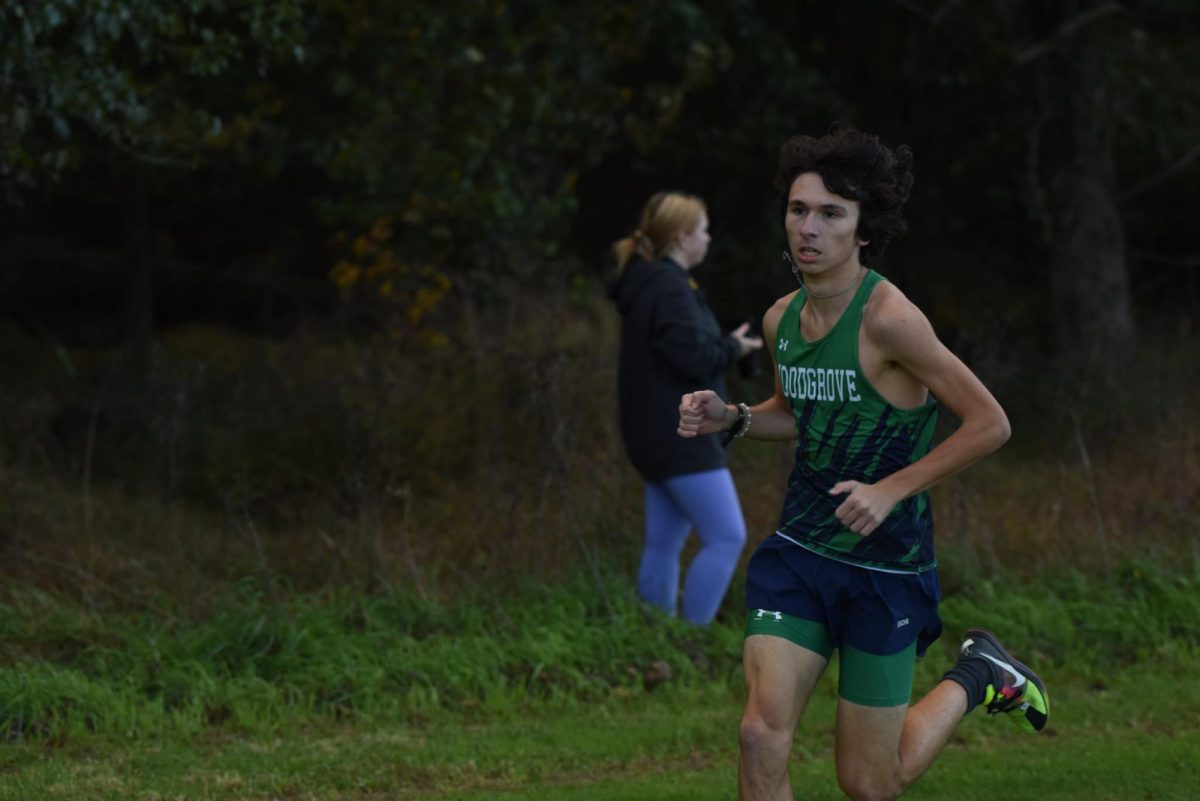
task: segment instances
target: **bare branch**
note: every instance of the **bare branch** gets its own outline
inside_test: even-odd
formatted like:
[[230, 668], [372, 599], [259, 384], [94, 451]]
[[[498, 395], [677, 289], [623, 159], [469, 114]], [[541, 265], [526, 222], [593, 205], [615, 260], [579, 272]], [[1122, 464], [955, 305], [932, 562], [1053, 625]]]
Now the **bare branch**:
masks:
[[928, 22], [936, 25], [941, 12], [932, 15], [922, 7], [916, 3], [909, 0], [892, 0], [892, 2]]
[[1045, 188], [1041, 176], [1040, 154], [1042, 134], [1051, 119], [1048, 112], [1042, 111], [1029, 129], [1027, 176], [1034, 215], [1041, 224], [1044, 241], [1049, 242], [1052, 236], [1052, 229]]
[[952, 10], [961, 3], [961, 0], [948, 0], [930, 17], [930, 21], [935, 25], [940, 24], [941, 20]]
[[1172, 266], [1193, 267], [1200, 267], [1200, 255], [1187, 255], [1171, 254], [1155, 251], [1136, 249], [1132, 249], [1127, 253], [1133, 259]]
[[1014, 46], [989, 35], [982, 35], [971, 26], [973, 16], [960, 14], [956, 16], [952, 13], [962, 5], [962, 0], [942, 0], [938, 8], [932, 12], [915, 0], [891, 0], [892, 3], [922, 20], [938, 37], [939, 45], [963, 52], [963, 58], [978, 58], [984, 49], [1003, 58], [1009, 54]]
[[961, 5], [962, 0], [945, 0], [937, 10], [931, 13], [917, 3], [910, 0], [892, 0], [892, 2], [935, 26], [939, 25], [946, 16], [956, 7]]
[[1121, 199], [1126, 199], [1135, 196], [1153, 188], [1187, 167], [1200, 156], [1200, 145], [1197, 145], [1174, 162], [1148, 178], [1120, 192]]
[[1080, 13], [1064, 22], [1048, 39], [1030, 46], [1015, 55], [1015, 62], [1019, 65], [1025, 65], [1039, 58], [1049, 51], [1060, 41], [1069, 37], [1086, 25], [1107, 14], [1120, 11], [1122, 6], [1113, 0], [1109, 0]]

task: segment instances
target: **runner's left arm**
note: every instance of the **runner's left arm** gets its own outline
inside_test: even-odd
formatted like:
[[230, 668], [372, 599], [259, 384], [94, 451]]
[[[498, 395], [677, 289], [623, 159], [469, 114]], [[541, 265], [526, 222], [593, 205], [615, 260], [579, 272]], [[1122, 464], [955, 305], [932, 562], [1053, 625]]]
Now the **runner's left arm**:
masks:
[[938, 400], [961, 420], [960, 426], [948, 437], [919, 460], [873, 484], [851, 481], [840, 482], [831, 489], [831, 495], [846, 495], [835, 514], [849, 529], [865, 536], [871, 533], [901, 500], [924, 491], [999, 448], [1010, 436], [1010, 425], [1002, 407], [972, 371], [938, 339], [925, 315], [907, 299], [898, 296], [864, 321], [864, 331], [885, 355], [927, 387]]

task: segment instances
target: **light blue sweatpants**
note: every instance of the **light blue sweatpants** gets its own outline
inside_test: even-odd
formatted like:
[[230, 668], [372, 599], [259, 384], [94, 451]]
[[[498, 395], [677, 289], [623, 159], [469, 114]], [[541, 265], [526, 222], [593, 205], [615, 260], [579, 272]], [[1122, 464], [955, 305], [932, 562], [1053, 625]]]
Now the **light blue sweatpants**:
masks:
[[661, 483], [646, 483], [645, 488], [645, 542], [638, 578], [638, 593], [640, 597], [674, 615], [677, 611], [681, 554], [689, 532], [694, 528], [701, 541], [701, 548], [688, 568], [683, 590], [682, 611], [684, 619], [697, 624], [707, 624], [714, 618], [736, 567], [746, 536], [745, 522], [730, 471], [725, 468], [673, 477]]

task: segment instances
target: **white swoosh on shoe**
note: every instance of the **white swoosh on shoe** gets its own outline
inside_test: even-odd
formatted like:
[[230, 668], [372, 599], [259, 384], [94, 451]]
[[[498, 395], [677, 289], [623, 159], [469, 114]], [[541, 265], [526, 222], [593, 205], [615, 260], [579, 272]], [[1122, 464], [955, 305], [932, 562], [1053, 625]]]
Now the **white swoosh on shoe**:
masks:
[[1016, 680], [1013, 686], [1018, 689], [1024, 686], [1026, 679], [1024, 675], [1011, 664], [998, 659], [986, 653], [979, 653], [978, 655], [990, 661], [1008, 673], [1014, 676]]

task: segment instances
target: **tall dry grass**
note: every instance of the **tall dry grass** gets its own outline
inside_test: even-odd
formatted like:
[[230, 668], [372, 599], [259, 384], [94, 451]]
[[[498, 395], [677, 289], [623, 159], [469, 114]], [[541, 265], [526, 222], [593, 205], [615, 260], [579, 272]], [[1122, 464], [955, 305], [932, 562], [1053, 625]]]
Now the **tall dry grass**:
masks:
[[[617, 435], [614, 387], [619, 320], [597, 286], [577, 285], [511, 293], [500, 304], [464, 304], [445, 328], [449, 344], [435, 348], [383, 326], [357, 336], [303, 331], [287, 341], [269, 342], [199, 328], [165, 335], [147, 377], [127, 374], [115, 354], [71, 353], [6, 330], [7, 352], [25, 354], [0, 366], [6, 388], [0, 413], [0, 547], [7, 576], [121, 604], [164, 592], [201, 603], [224, 582], [254, 575], [280, 590], [347, 585], [432, 600], [450, 599], [465, 589], [500, 594], [574, 574], [633, 570], [640, 545], [641, 489]], [[1195, 563], [1200, 495], [1200, 426], [1196, 345], [1176, 342], [1142, 364], [1126, 368], [1117, 387], [1093, 377], [1089, 394], [1043, 385], [1029, 398], [1028, 381], [997, 389], [1013, 398], [1015, 436], [1009, 447], [933, 490], [944, 580], [948, 587], [1001, 574], [1032, 578], [1069, 566], [1100, 576], [1131, 556]], [[773, 531], [791, 458], [788, 444], [739, 441], [732, 460], [753, 544]], [[753, 398], [769, 390], [769, 375], [732, 385], [737, 396]]]

